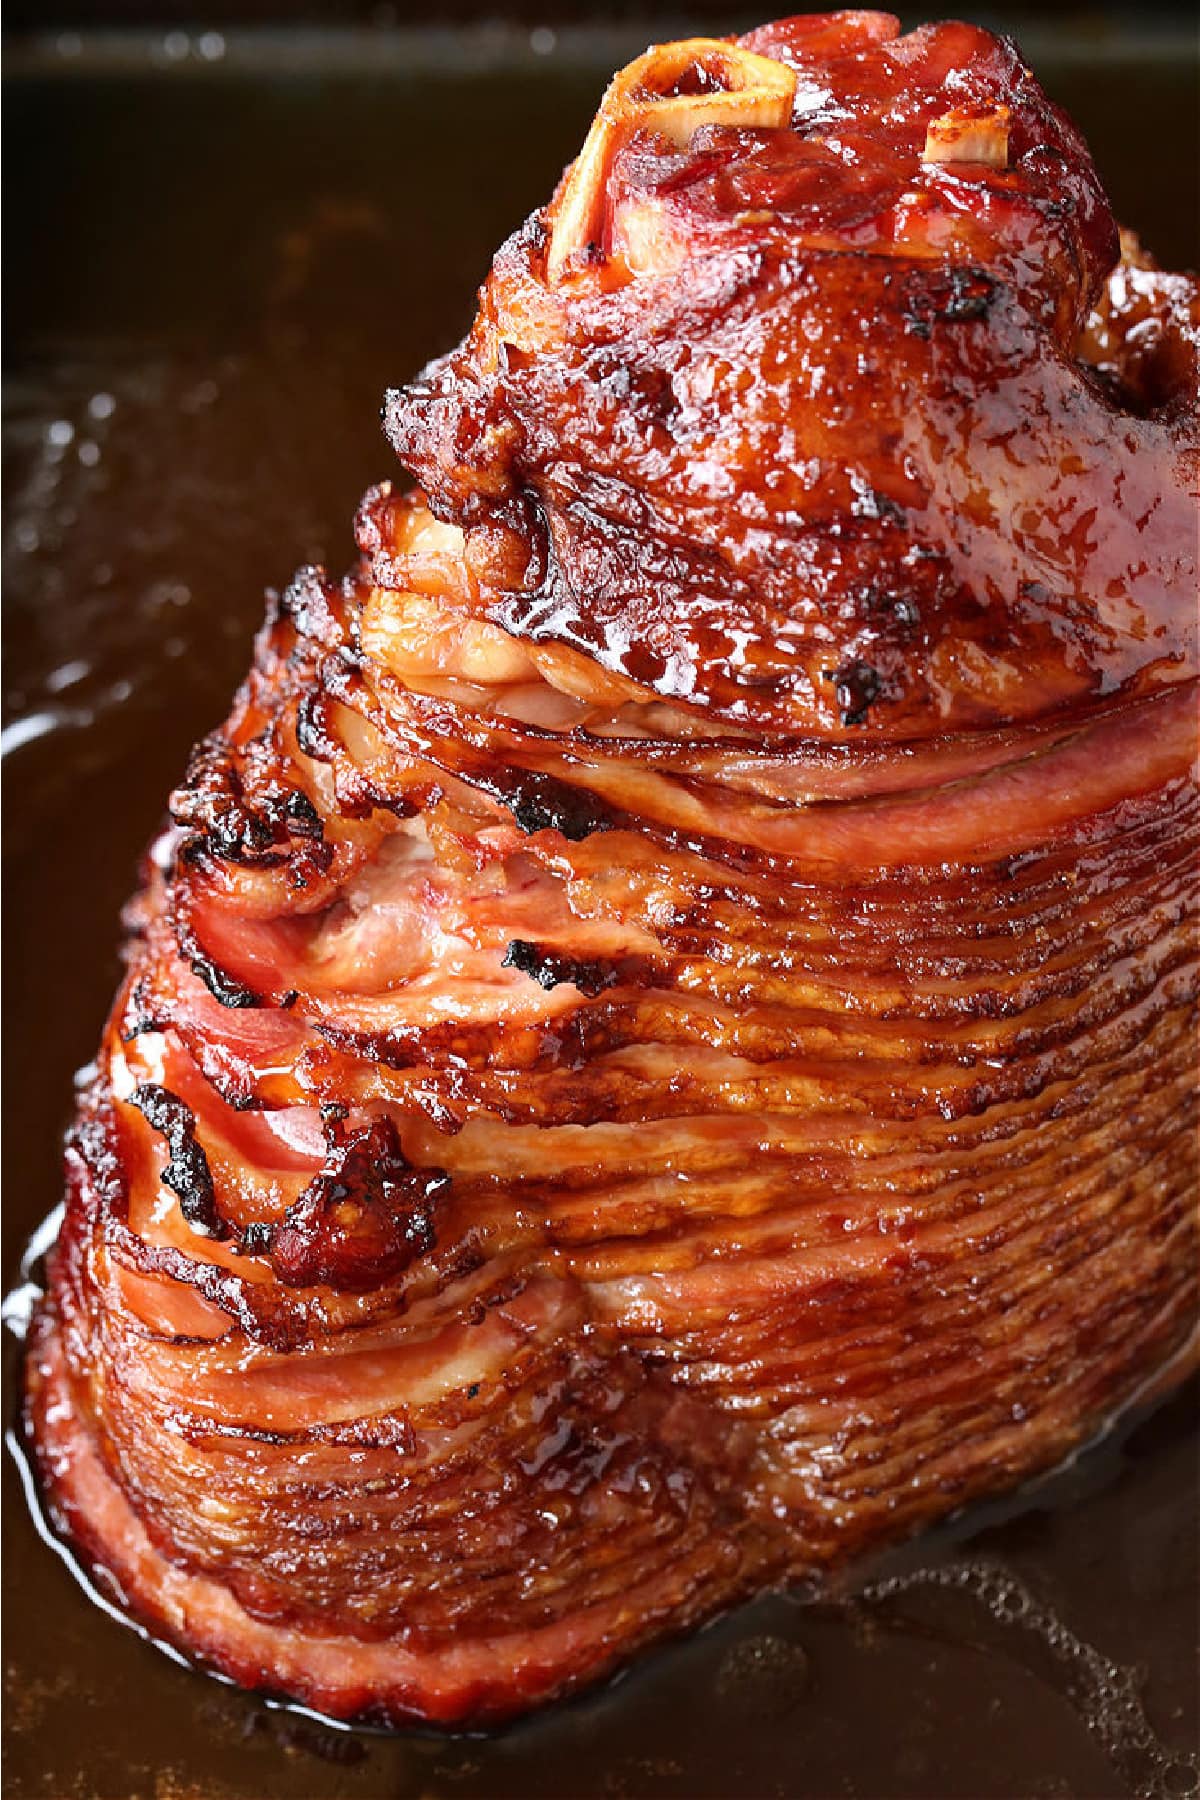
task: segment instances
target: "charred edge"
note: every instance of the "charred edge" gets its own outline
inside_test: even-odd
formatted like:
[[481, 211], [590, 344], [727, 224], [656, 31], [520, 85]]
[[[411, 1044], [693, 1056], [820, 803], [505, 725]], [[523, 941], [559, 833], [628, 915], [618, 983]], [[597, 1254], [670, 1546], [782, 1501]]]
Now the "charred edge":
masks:
[[175, 824], [198, 832], [200, 843], [187, 845], [188, 860], [194, 860], [194, 852], [203, 849], [227, 861], [271, 864], [278, 860], [278, 834], [263, 815], [245, 803], [243, 781], [234, 761], [234, 747], [218, 735], [205, 740], [191, 758], [183, 783], [172, 798], [171, 816]]
[[981, 270], [969, 267], [953, 268], [921, 273], [910, 280], [902, 311], [905, 328], [910, 334], [923, 339], [929, 339], [934, 323], [958, 324], [985, 318], [989, 313], [998, 285], [994, 278]]
[[519, 770], [508, 770], [475, 779], [476, 784], [510, 810], [520, 830], [527, 835], [553, 829], [570, 841], [578, 842], [595, 833], [612, 828], [612, 817], [595, 795], [544, 773]]
[[201, 979], [208, 990], [222, 1006], [232, 1009], [256, 1008], [262, 1004], [262, 996], [227, 974], [213, 960], [200, 950], [190, 935], [185, 953], [191, 970]]
[[383, 1116], [331, 1145], [327, 1163], [270, 1233], [270, 1253], [277, 1278], [287, 1286], [326, 1285], [341, 1291], [366, 1292], [404, 1270], [435, 1242], [434, 1215], [436, 1203], [450, 1183], [444, 1171], [413, 1168], [405, 1158], [393, 1123]]
[[308, 795], [292, 785], [272, 779], [251, 799], [247, 794], [243, 776], [234, 763], [235, 752], [230, 745], [210, 739], [192, 760], [185, 781], [173, 799], [172, 816], [175, 823], [199, 833], [198, 843], [188, 846], [188, 858], [194, 862], [196, 851], [205, 851], [226, 862], [264, 867], [279, 866], [291, 841], [299, 838], [309, 845], [320, 844], [324, 834], [323, 822]]
[[508, 944], [502, 964], [529, 976], [547, 991], [563, 983], [571, 983], [588, 997], [595, 996], [617, 982], [617, 971], [610, 966], [599, 962], [580, 962], [540, 948], [537, 944], [524, 940], [513, 940]]
[[[261, 1282], [247, 1282], [244, 1277], [219, 1264], [198, 1260], [172, 1245], [150, 1249], [144, 1241], [129, 1233], [125, 1244], [131, 1266], [161, 1273], [187, 1286], [226, 1315], [228, 1319], [254, 1341], [288, 1354], [313, 1339], [311, 1326], [290, 1296]], [[197, 1430], [231, 1436], [260, 1436], [243, 1428], [206, 1420], [195, 1424]], [[177, 1421], [182, 1435], [191, 1439], [192, 1431], [184, 1414]], [[237, 1241], [236, 1249], [245, 1254], [245, 1242]], [[290, 1441], [295, 1434], [284, 1434], [277, 1441]]]
[[231, 1009], [261, 1007], [264, 1003], [262, 996], [224, 971], [201, 947], [190, 924], [176, 906], [173, 910], [173, 927], [180, 956], [220, 1004]]
[[196, 1140], [194, 1115], [186, 1103], [166, 1089], [155, 1084], [143, 1084], [133, 1092], [131, 1099], [153, 1130], [163, 1136], [170, 1152], [170, 1159], [161, 1173], [160, 1180], [177, 1195], [183, 1215], [191, 1226], [219, 1239], [229, 1237], [229, 1229], [217, 1211], [215, 1188], [205, 1152]]
[[[286, 784], [272, 781], [257, 797], [257, 807], [252, 807], [239, 796], [243, 803], [238, 810], [250, 824], [256, 841], [267, 836], [271, 848], [288, 839], [300, 838], [310, 843], [322, 841], [324, 834], [323, 823], [312, 801], [304, 791]], [[237, 849], [232, 846], [227, 853], [237, 858]], [[236, 827], [240, 821], [235, 818], [233, 822]]]
[[281, 816], [291, 834], [313, 840], [321, 840], [324, 834], [323, 823], [312, 801], [304, 791], [299, 789], [284, 790], [281, 799]]
[[301, 751], [314, 760], [326, 763], [332, 762], [339, 750], [339, 745], [329, 728], [325, 698], [319, 691], [311, 691], [303, 696], [297, 708], [295, 728], [296, 741]]
[[145, 977], [139, 977], [132, 987], [127, 1004], [120, 1022], [120, 1036], [123, 1043], [131, 1043], [144, 1034], [156, 1032], [163, 1028], [164, 1021], [161, 1011], [156, 1012], [152, 1006]]

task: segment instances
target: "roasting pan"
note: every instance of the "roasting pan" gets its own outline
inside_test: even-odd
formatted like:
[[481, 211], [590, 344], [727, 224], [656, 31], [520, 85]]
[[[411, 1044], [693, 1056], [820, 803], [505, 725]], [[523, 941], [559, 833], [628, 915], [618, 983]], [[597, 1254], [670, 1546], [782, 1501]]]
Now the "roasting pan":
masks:
[[[60, 32], [17, 36], [7, 48], [8, 246], [5, 463], [5, 1279], [13, 1287], [25, 1240], [58, 1199], [60, 1135], [70, 1112], [72, 1071], [91, 1054], [117, 978], [118, 913], [191, 741], [222, 717], [247, 661], [264, 589], [306, 561], [348, 564], [352, 507], [364, 486], [394, 471], [374, 422], [384, 386], [405, 379], [464, 329], [491, 250], [546, 193], [581, 138], [607, 74], [669, 26], [395, 28], [385, 9], [356, 29]], [[350, 1732], [219, 1683], [173, 1661], [92, 1605], [25, 1505], [19, 1454], [4, 1459], [7, 1800], [70, 1795], [85, 1800], [450, 1800], [567, 1797], [1036, 1797], [1172, 1796], [1196, 1792], [1196, 1389], [1142, 1411], [1043, 1486], [908, 1547], [842, 1599], [771, 1596], [648, 1658], [618, 1682], [487, 1738]], [[1107, 22], [1040, 24], [1021, 36], [1028, 58], [1087, 133], [1119, 210], [1170, 266], [1197, 262], [1194, 46], [1168, 22]], [[8, 1345], [8, 1419], [15, 1419], [14, 1349]]]

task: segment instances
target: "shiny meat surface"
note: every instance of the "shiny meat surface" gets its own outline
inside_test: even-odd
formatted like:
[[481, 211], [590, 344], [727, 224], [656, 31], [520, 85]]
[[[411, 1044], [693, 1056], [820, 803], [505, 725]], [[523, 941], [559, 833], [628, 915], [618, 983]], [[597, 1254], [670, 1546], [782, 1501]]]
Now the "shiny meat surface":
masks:
[[[1084, 145], [1007, 44], [970, 25], [934, 25], [898, 39], [894, 20], [873, 14], [768, 27], [744, 41], [796, 67], [792, 127], [774, 131], [703, 125], [684, 148], [626, 118], [605, 176], [596, 237], [553, 284], [545, 276], [556, 224], [538, 214], [500, 250], [467, 344], [388, 400], [388, 433], [440, 516], [461, 525], [486, 616], [536, 642], [568, 644], [658, 694], [759, 732], [908, 738], [1023, 719], [1159, 687], [1195, 674], [1195, 289], [1164, 280], [1156, 301], [1171, 389], [1151, 416], [1119, 402], [1075, 352], [1117, 251], [1116, 231]], [[991, 110], [1007, 117], [1005, 164], [925, 160], [930, 127]]]
[[1007, 46], [968, 26], [912, 34], [871, 13], [795, 22], [645, 60], [612, 90], [573, 177], [499, 256], [466, 347], [389, 402], [389, 430], [424, 492], [372, 491], [359, 513], [360, 566], [342, 582], [305, 570], [272, 608], [229, 722], [198, 747], [129, 913], [130, 962], [68, 1150], [69, 1208], [29, 1361], [29, 1415], [49, 1496], [64, 1527], [159, 1633], [234, 1677], [345, 1716], [480, 1723], [530, 1707], [761, 1586], [823, 1574], [1063, 1458], [1183, 1349], [1194, 1311], [1195, 689], [1188, 658], [1195, 538], [1194, 289], [1117, 242], [1085, 151]]

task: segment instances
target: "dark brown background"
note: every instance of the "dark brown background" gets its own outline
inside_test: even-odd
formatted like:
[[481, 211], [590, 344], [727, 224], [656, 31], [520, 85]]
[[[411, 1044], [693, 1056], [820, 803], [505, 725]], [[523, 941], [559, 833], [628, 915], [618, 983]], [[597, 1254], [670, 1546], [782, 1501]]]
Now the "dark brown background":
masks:
[[[617, 0], [442, 0], [436, 9], [424, 0], [210, 0], [199, 8], [194, 0], [11, 0], [5, 11], [6, 30], [54, 30], [68, 23], [99, 28], [132, 23], [151, 28], [180, 23], [200, 29], [222, 24], [247, 26], [269, 23], [293, 29], [307, 24], [417, 26], [501, 20], [520, 24], [538, 21], [598, 25], [627, 24], [637, 31], [649, 25], [654, 36], [663, 18], [725, 31], [764, 21], [768, 13], [727, 0]], [[993, 0], [993, 4], [921, 11], [894, 7], [913, 23], [924, 17], [953, 16], [975, 18], [995, 29], [1018, 29], [1022, 25], [1051, 23], [1079, 34], [1106, 23], [1124, 31], [1132, 24], [1142, 31], [1173, 19], [1185, 23], [1194, 20], [1194, 9], [1170, 0], [1152, 0], [1138, 8], [1122, 0]], [[787, 8], [781, 5], [773, 16], [784, 16]]]
[[[310, 557], [345, 563], [357, 493], [393, 468], [375, 420], [381, 393], [462, 331], [491, 247], [543, 196], [578, 142], [611, 67], [673, 29], [729, 29], [751, 17], [700, 0], [682, 12], [530, 6], [505, 25], [459, 5], [454, 29], [409, 29], [410, 7], [311, 6], [304, 15], [274, 4], [193, 8], [127, 5], [21, 3], [8, 7], [5, 519], [5, 1276], [10, 1280], [26, 1234], [57, 1199], [58, 1138], [70, 1108], [70, 1072], [90, 1055], [116, 976], [117, 912], [189, 743], [225, 711], [268, 585]], [[1196, 1738], [1193, 1393], [1184, 1393], [1119, 1447], [1103, 1448], [1007, 1523], [992, 1521], [908, 1553], [927, 1573], [897, 1599], [811, 1607], [774, 1598], [651, 1660], [620, 1685], [489, 1740], [390, 1739], [329, 1731], [176, 1667], [90, 1607], [34, 1532], [6, 1465], [7, 1795], [201, 1797], [698, 1795], [1077, 1796], [1187, 1792], [1195, 1772], [1169, 1758]], [[1197, 261], [1195, 64], [1189, 32], [1163, 15], [1043, 7], [1015, 18], [1029, 57], [1088, 132], [1120, 210], [1168, 261]], [[1027, 1601], [928, 1584], [978, 1556], [999, 1560], [1029, 1586]]]

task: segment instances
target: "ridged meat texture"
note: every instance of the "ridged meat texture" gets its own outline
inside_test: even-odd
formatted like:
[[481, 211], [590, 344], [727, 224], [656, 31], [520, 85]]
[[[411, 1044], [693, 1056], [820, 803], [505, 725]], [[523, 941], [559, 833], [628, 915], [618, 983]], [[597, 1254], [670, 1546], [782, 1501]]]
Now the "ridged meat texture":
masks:
[[388, 431], [421, 489], [367, 495], [350, 577], [305, 570], [272, 608], [229, 722], [198, 747], [129, 913], [129, 964], [68, 1149], [68, 1207], [29, 1354], [28, 1413], [49, 1498], [62, 1527], [155, 1632], [235, 1678], [346, 1717], [479, 1724], [533, 1706], [767, 1584], [828, 1578], [914, 1529], [1052, 1466], [1186, 1355], [1196, 1283], [1195, 289], [1118, 239], [1086, 150], [1008, 44], [963, 24], [900, 35], [884, 14], [834, 14], [656, 52], [615, 83], [573, 176], [498, 255], [465, 346], [388, 401]]

